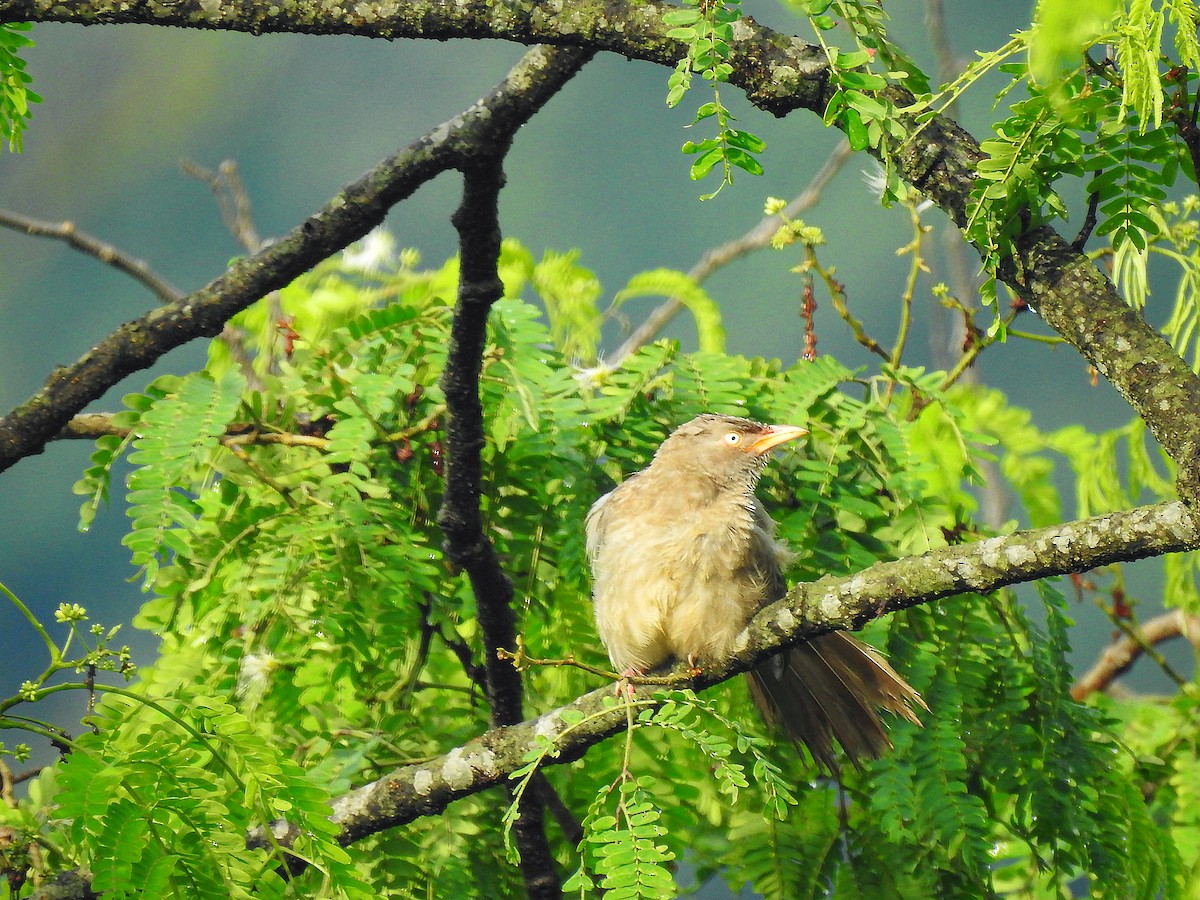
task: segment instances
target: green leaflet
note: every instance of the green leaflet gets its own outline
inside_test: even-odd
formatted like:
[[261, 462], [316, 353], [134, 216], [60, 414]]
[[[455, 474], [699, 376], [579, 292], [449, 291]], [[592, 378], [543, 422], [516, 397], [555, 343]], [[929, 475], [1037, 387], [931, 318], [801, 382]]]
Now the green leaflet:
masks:
[[132, 551], [132, 562], [143, 570], [147, 587], [154, 583], [160, 565], [168, 553], [187, 550], [181, 534], [193, 526], [198, 509], [188, 490], [180, 490], [180, 483], [192, 484], [199, 472], [201, 486], [214, 472], [211, 456], [239, 404], [245, 383], [240, 373], [231, 369], [218, 381], [202, 371], [174, 382], [167, 393], [143, 412], [136, 425], [139, 435], [133, 442], [129, 461], [137, 467], [129, 479], [128, 512], [132, 527], [122, 542]]
[[31, 30], [32, 25], [24, 23], [1, 23], [0, 28], [0, 150], [6, 143], [11, 152], [22, 152], [23, 134], [32, 115], [30, 104], [40, 103], [43, 99], [29, 88], [32, 78], [25, 71], [25, 62], [18, 53], [35, 44], [25, 33]]
[[691, 312], [697, 328], [700, 350], [704, 352], [719, 354], [724, 352], [725, 334], [718, 306], [706, 291], [692, 278], [680, 271], [668, 269], [657, 269], [632, 276], [625, 288], [614, 296], [614, 305], [618, 306], [628, 300], [637, 297], [656, 295], [676, 299]]

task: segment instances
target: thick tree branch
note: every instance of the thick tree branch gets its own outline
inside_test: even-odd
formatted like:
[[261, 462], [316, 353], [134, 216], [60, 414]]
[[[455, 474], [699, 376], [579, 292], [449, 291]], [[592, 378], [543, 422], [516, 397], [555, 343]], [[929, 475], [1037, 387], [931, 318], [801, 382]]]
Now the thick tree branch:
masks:
[[[549, 44], [611, 51], [623, 56], [672, 66], [687, 53], [683, 44], [666, 36], [670, 28], [662, 23], [662, 14], [676, 5], [640, 0], [571, 0], [567, 3], [547, 3], [542, 0], [493, 0], [465, 3], [454, 0], [423, 0], [401, 3], [373, 0], [351, 5], [324, 0], [303, 4], [271, 5], [251, 0], [95, 0], [67, 5], [51, 0], [0, 0], [0, 22], [55, 21], [82, 24], [149, 24], [255, 33], [351, 34], [384, 39], [415, 38], [442, 40], [457, 38], [496, 38], [527, 44]], [[763, 27], [747, 16], [736, 27], [730, 62], [736, 70], [731, 82], [746, 90], [755, 104], [780, 116], [800, 106], [823, 111], [826, 94], [827, 65], [823, 49]]]
[[148, 367], [170, 350], [196, 338], [217, 335], [228, 319], [271, 291], [282, 287], [324, 258], [360, 238], [383, 221], [390, 208], [441, 172], [464, 165], [479, 146], [485, 146], [496, 135], [530, 119], [587, 57], [576, 52], [537, 47], [526, 54], [505, 79], [476, 104], [381, 163], [347, 187], [298, 227], [260, 252], [236, 261], [223, 275], [179, 301], [153, 310], [141, 318], [123, 325], [71, 365], [55, 369], [41, 391], [0, 419], [0, 472], [44, 448], [82, 408], [128, 374]]
[[495, 153], [465, 171], [463, 201], [452, 219], [460, 235], [460, 272], [458, 297], [451, 328], [449, 354], [440, 384], [446, 399], [447, 468], [445, 494], [437, 520], [444, 533], [447, 558], [469, 576], [475, 597], [484, 644], [487, 691], [494, 725], [514, 724], [522, 719], [522, 686], [518, 672], [495, 656], [496, 648], [513, 646], [517, 625], [511, 605], [513, 590], [490, 540], [484, 533], [481, 503], [482, 451], [486, 441], [479, 383], [490, 306], [504, 294], [497, 266], [501, 239], [498, 216], [498, 195], [504, 179], [500, 164], [509, 141], [496, 144]]
[[[798, 585], [784, 598], [761, 611], [743, 633], [743, 642], [735, 656], [702, 672], [689, 686], [703, 689], [744, 672], [779, 650], [831, 630], [859, 627], [877, 616], [965, 592], [986, 593], [1009, 585], [1096, 568], [1106, 564], [1200, 548], [1200, 536], [1182, 503], [1165, 503], [936, 550], [920, 556], [876, 564], [859, 573]], [[534, 720], [493, 730], [425, 764], [401, 767], [384, 778], [350, 792], [336, 802], [332, 819], [342, 828], [341, 841], [348, 844], [373, 833], [441, 812], [454, 800], [507, 781], [544, 734], [554, 739], [560, 754], [545, 761], [549, 766], [578, 760], [589, 747], [626, 728], [625, 708], [614, 704], [611, 685], [606, 685]], [[584, 716], [577, 724], [567, 725], [563, 715], [573, 709]]]
[[[451, 328], [448, 360], [440, 382], [447, 405], [446, 428], [448, 449], [445, 493], [437, 520], [445, 535], [447, 559], [466, 572], [472, 585], [484, 647], [484, 671], [492, 724], [500, 726], [517, 724], [523, 717], [521, 674], [497, 655], [497, 649], [515, 644], [516, 618], [512, 605], [513, 588], [484, 529], [481, 504], [482, 452], [486, 442], [479, 382], [490, 308], [504, 293], [497, 265], [500, 252], [499, 194], [504, 182], [502, 164], [513, 137], [512, 131], [480, 146], [477, 160], [465, 168], [462, 202], [452, 219], [461, 245], [458, 295]], [[558, 898], [561, 882], [544, 827], [544, 782], [521, 798], [520, 815], [513, 827], [526, 889], [531, 897]]]

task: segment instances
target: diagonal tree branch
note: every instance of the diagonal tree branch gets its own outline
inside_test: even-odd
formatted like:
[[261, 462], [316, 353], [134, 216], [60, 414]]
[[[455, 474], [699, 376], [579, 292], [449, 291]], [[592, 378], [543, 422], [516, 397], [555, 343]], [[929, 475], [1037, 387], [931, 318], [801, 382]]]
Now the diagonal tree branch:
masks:
[[1180, 608], [1164, 613], [1132, 628], [1132, 633], [1125, 634], [1108, 645], [1090, 669], [1077, 679], [1071, 690], [1072, 698], [1082, 700], [1094, 693], [1107, 690], [1116, 679], [1128, 671], [1142, 655], [1147, 653], [1160, 662], [1166, 663], [1154, 649], [1158, 644], [1181, 636], [1187, 638], [1194, 648], [1200, 647], [1200, 617], [1190, 615]]
[[477, 103], [379, 164], [339, 193], [303, 223], [264, 250], [235, 262], [223, 275], [179, 301], [153, 310], [141, 318], [123, 325], [71, 365], [56, 368], [38, 393], [0, 419], [0, 472], [43, 449], [83, 407], [132, 372], [147, 368], [170, 350], [196, 338], [218, 335], [228, 319], [271, 291], [282, 287], [324, 258], [360, 238], [383, 221], [390, 208], [443, 171], [464, 165], [478, 146], [486, 145], [495, 135], [529, 119], [556, 91], [564, 78], [564, 59], [578, 60], [580, 54], [537, 47], [522, 58], [504, 80]]
[[[685, 55], [685, 45], [670, 38], [662, 17], [673, 5], [639, 0], [573, 0], [568, 4], [550, 4], [535, 0], [492, 0], [482, 3], [423, 0], [396, 5], [376, 1], [347, 6], [324, 0], [297, 6], [268, 6], [249, 0], [184, 0], [166, 5], [159, 0], [96, 0], [66, 5], [53, 0], [0, 0], [0, 21], [64, 21], [84, 24], [141, 23], [250, 32], [342, 33], [387, 38], [496, 38], [519, 42], [583, 46], [670, 66]], [[1110, 280], [1049, 226], [1035, 226], [1016, 239], [1016, 255], [1001, 265], [1000, 277], [1120, 390], [1179, 467], [1181, 496], [1194, 508], [1200, 508], [1200, 380], [1165, 340], [1122, 300]], [[742, 18], [736, 23], [730, 47], [731, 83], [743, 89], [752, 103], [777, 116], [802, 108], [821, 115], [834, 88], [823, 49]], [[883, 93], [903, 112], [898, 119], [914, 136], [891, 156], [900, 175], [932, 199], [962, 228], [968, 219], [977, 163], [983, 155], [975, 138], [942, 114], [918, 126], [913, 96], [894, 86]], [[0, 470], [10, 464], [13, 456], [37, 451], [15, 446], [13, 433], [0, 421]], [[27, 417], [39, 422], [42, 405], [54, 405], [55, 390], [32, 401]], [[298, 248], [286, 240], [277, 250], [280, 265]], [[249, 279], [247, 267], [235, 267], [226, 278]], [[39, 442], [63, 424], [59, 420], [53, 428], [38, 428]]]

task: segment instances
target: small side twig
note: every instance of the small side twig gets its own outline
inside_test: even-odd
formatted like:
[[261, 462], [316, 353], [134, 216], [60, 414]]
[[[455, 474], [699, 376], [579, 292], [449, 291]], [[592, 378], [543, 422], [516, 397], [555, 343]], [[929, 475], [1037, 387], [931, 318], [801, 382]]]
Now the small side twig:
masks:
[[925, 226], [921, 220], [921, 210], [919, 204], [907, 203], [914, 237], [909, 243], [897, 251], [897, 255], [911, 255], [909, 271], [901, 297], [901, 312], [897, 335], [890, 358], [892, 366], [899, 366], [906, 346], [912, 318], [911, 312], [918, 279], [922, 272], [929, 273], [923, 254], [924, 238], [933, 226]]
[[37, 220], [9, 210], [0, 209], [0, 226], [34, 236], [56, 239], [64, 242], [69, 246], [129, 275], [156, 295], [162, 303], [172, 303], [179, 300], [185, 295], [164, 278], [153, 271], [149, 264], [79, 229], [70, 221], [55, 223]]
[[868, 351], [878, 356], [886, 362], [891, 362], [890, 354], [873, 338], [867, 334], [861, 321], [850, 312], [848, 308], [845, 286], [833, 277], [833, 271], [821, 265], [812, 246], [807, 246], [805, 250], [806, 254], [806, 263], [823, 281], [829, 294], [833, 306], [838, 315], [848, 325], [855, 340]]
[[[207, 169], [188, 159], [182, 159], [179, 165], [184, 174], [208, 185], [216, 200], [224, 224], [237, 243], [250, 253], [256, 253], [267, 244], [261, 237], [253, 221], [249, 194], [233, 160], [224, 160], [215, 172]], [[245, 346], [246, 336], [244, 330], [227, 321], [218, 337], [224, 342], [251, 384], [255, 385], [259, 380]], [[282, 316], [278, 290], [267, 294], [270, 321], [279, 321]]]
[[523, 638], [518, 634], [515, 643], [516, 650], [497, 649], [497, 659], [510, 661], [515, 669], [521, 671], [530, 667], [546, 667], [553, 668], [572, 667], [601, 677], [610, 681], [621, 681], [636, 685], [649, 685], [668, 686], [691, 685], [694, 676], [688, 673], [680, 674], [675, 673], [660, 676], [648, 675], [624, 675], [599, 667], [578, 661], [572, 654], [560, 659], [543, 659], [529, 656]]
[[[329, 440], [320, 436], [277, 431], [263, 431], [251, 423], [234, 423], [228, 426], [225, 434], [220, 439], [222, 444], [231, 448], [252, 445], [276, 445], [306, 447], [319, 450], [327, 450], [329, 445]], [[123, 438], [130, 436], [130, 429], [113, 424], [114, 413], [89, 413], [74, 416], [56, 436], [55, 440], [93, 440], [102, 436], [111, 435]]]
[[[687, 273], [696, 283], [701, 283], [722, 267], [752, 252], [769, 246], [771, 238], [783, 222], [816, 205], [827, 185], [840, 170], [853, 152], [844, 140], [830, 155], [806, 187], [779, 213], [767, 216], [743, 235], [706, 251]], [[669, 298], [652, 311], [641, 325], [631, 333], [605, 361], [605, 365], [616, 368], [628, 356], [654, 339], [664, 326], [685, 307], [678, 298]]]
[[[1082, 253], [1086, 244], [1092, 233], [1097, 223], [1097, 216], [1100, 197], [1099, 192], [1094, 191], [1089, 195], [1088, 207], [1080, 230], [1075, 238], [1071, 243], [1071, 248], [1077, 252]], [[1097, 176], [1101, 173], [1097, 172]]]
[[[963, 332], [967, 337], [967, 343], [955, 365], [942, 380], [939, 389], [945, 391], [959, 380], [972, 365], [980, 353], [995, 343], [1000, 332], [993, 335], [982, 335], [974, 328], [971, 311], [962, 304], [943, 303], [948, 307], [959, 309], [963, 314], [966, 321]], [[1009, 335], [1014, 333], [1007, 328], [1021, 311], [1013, 308], [1003, 320], [1004, 328]]]
[[1180, 610], [1174, 610], [1149, 620], [1137, 628], [1131, 627], [1132, 633], [1127, 633], [1106, 647], [1092, 667], [1077, 680], [1071, 690], [1072, 698], [1082, 700], [1094, 693], [1106, 690], [1116, 679], [1129, 670], [1136, 661], [1150, 649], [1166, 641], [1179, 637], [1185, 637], [1196, 647], [1200, 647], [1200, 617], [1189, 615]]
[[247, 252], [254, 253], [260, 250], [264, 243], [253, 221], [252, 210], [249, 194], [233, 160], [224, 160], [215, 172], [207, 169], [188, 159], [182, 159], [179, 165], [184, 174], [205, 183], [213, 193], [224, 223], [234, 238]]

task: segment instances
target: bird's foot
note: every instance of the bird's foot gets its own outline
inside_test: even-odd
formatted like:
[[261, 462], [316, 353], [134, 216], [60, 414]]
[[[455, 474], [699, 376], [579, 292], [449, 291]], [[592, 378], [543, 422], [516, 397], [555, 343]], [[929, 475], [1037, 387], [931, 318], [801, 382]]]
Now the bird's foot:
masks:
[[626, 667], [620, 674], [615, 686], [614, 695], [620, 697], [624, 692], [631, 700], [634, 696], [635, 692], [635, 686], [630, 680], [631, 678], [638, 677], [645, 674], [643, 671], [634, 667]]
[[686, 661], [688, 666], [689, 676], [693, 678], [699, 676], [703, 672], [702, 668], [698, 666], [698, 657], [694, 654], [689, 654]]

